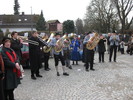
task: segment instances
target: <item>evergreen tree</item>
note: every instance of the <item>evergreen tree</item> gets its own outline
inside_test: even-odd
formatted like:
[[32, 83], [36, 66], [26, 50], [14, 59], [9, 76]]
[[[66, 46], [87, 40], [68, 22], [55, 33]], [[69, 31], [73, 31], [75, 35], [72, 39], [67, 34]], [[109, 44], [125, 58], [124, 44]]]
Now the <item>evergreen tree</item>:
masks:
[[43, 11], [41, 11], [41, 13], [39, 17], [38, 22], [36, 24], [36, 29], [39, 31], [45, 31], [46, 27], [45, 24], [46, 26], [46, 22], [43, 16]]
[[66, 32], [69, 33], [73, 33], [75, 28], [74, 25], [74, 21], [72, 20], [66, 20], [68, 21], [64, 21], [63, 24], [63, 32], [66, 33]]
[[14, 8], [14, 15], [19, 15], [19, 10], [20, 6], [19, 5], [18, 0], [15, 0], [14, 3], [15, 3]]

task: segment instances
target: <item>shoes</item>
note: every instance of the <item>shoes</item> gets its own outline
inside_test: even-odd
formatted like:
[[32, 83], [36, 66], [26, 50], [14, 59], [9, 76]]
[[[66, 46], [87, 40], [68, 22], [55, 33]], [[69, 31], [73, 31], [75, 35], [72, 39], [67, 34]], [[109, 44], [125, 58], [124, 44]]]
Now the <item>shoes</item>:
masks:
[[36, 80], [36, 77], [32, 75], [31, 74], [31, 79]]
[[90, 70], [86, 69], [87, 72], [90, 72], [88, 71]]
[[40, 78], [44, 76], [40, 75], [36, 75], [36, 77], [40, 77]]
[[48, 68], [46, 69], [44, 70], [46, 71], [50, 71], [52, 69]]
[[116, 60], [113, 61], [116, 62]]
[[64, 76], [69, 76], [69, 74], [67, 73], [63, 73]]
[[101, 61], [98, 62], [101, 63]]
[[59, 72], [57, 72], [57, 76], [60, 76]]
[[89, 70], [95, 71], [96, 70], [92, 68], [92, 69]]
[[72, 66], [71, 65], [67, 68], [72, 69]]

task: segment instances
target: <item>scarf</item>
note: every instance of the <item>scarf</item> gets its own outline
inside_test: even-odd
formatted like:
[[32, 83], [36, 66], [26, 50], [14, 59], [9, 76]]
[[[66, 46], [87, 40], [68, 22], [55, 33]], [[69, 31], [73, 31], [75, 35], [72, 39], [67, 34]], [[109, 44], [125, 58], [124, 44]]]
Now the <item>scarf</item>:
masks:
[[[11, 52], [12, 53], [12, 55], [8, 51], [6, 51], [6, 54], [10, 60], [11, 62], [15, 63], [15, 61], [17, 60], [17, 56], [16, 56], [16, 53], [13, 51]], [[17, 69], [16, 67], [15, 68], [13, 68], [13, 72], [17, 74], [17, 77], [20, 77], [21, 76], [21, 73], [20, 70]], [[13, 56], [12, 55], [13, 55]]]

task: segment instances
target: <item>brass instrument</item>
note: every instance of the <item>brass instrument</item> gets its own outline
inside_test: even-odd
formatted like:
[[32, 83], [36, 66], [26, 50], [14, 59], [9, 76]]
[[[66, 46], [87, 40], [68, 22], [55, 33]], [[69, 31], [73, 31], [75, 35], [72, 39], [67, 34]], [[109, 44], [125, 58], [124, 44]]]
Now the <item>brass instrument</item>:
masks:
[[[48, 53], [52, 48], [52, 46], [45, 46], [43, 48], [44, 53]], [[49, 45], [49, 44], [54, 36], [54, 33], [52, 33], [49, 38], [47, 42], [48, 45]], [[42, 40], [46, 39], [45, 40], [47, 39], [46, 37]]]
[[29, 41], [28, 40], [28, 38], [24, 36], [17, 36], [18, 41], [19, 40], [23, 40], [25, 42]]
[[61, 52], [63, 47], [64, 40], [65, 40], [67, 36], [65, 35], [58, 40], [57, 41], [55, 46], [54, 49], [56, 52]]
[[76, 34], [72, 33], [64, 39], [64, 47], [70, 47], [68, 46], [72, 43], [71, 42], [70, 38], [74, 37], [74, 35]]
[[[94, 33], [94, 36], [90, 38], [87, 44], [86, 43], [86, 48], [90, 50], [93, 50], [97, 45], [99, 41], [100, 40], [99, 35], [98, 33]], [[89, 42], [92, 41], [92, 43]]]

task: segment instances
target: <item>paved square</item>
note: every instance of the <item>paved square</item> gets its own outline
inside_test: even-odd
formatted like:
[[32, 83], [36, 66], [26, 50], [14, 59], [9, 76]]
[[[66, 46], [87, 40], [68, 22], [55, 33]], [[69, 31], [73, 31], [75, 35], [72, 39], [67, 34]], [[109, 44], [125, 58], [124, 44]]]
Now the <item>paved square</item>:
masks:
[[72, 70], [71, 70], [67, 68], [67, 72], [71, 75], [69, 76], [63, 76], [62, 74], [62, 70], [60, 67], [60, 72], [61, 76], [56, 76], [56, 73], [53, 59], [49, 59], [51, 60], [49, 61], [51, 70], [50, 71], [46, 71], [45, 72], [43, 68], [39, 71], [43, 76], [43, 78], [37, 78], [37, 80], [32, 80], [30, 77], [30, 70], [28, 69], [25, 70], [25, 75], [26, 75], [22, 81], [22, 83], [15, 91], [15, 96], [16, 100], [133, 100], [133, 56], [127, 55], [128, 54], [122, 55], [119, 52], [117, 58], [117, 62], [108, 62], [108, 59], [109, 55], [105, 53], [105, 63], [98, 63], [98, 55], [96, 52], [95, 57], [95, 62], [94, 67], [97, 71], [92, 71], [86, 72], [82, 62], [79, 62], [79, 65], [74, 65]]

